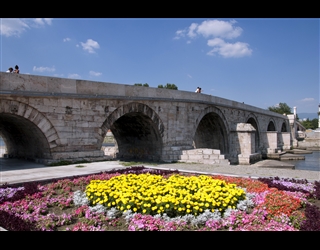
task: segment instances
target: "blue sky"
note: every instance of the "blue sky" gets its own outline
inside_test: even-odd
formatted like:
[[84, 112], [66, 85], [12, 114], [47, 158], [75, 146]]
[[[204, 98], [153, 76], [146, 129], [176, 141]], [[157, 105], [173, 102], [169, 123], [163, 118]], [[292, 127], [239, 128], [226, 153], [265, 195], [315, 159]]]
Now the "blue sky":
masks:
[[21, 74], [27, 74], [59, 77], [125, 84], [148, 83], [150, 87], [156, 87], [160, 84], [173, 83], [181, 90], [194, 92], [197, 86], [201, 87], [203, 93], [245, 103], [264, 109], [276, 105], [280, 102], [287, 103], [292, 109], [297, 106], [297, 113], [317, 113], [320, 93], [319, 88], [319, 18], [313, 18], [145, 18], [56, 18], [18, 19], [0, 18], [0, 45], [1, 57], [0, 61], [1, 71], [19, 65]]

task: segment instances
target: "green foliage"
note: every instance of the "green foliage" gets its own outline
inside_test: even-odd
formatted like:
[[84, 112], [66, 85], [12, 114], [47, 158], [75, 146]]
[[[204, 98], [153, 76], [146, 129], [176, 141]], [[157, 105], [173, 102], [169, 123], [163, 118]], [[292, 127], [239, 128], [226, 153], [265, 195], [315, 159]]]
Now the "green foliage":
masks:
[[279, 103], [278, 105], [270, 107], [268, 107], [268, 110], [281, 114], [292, 114], [291, 112], [291, 108], [285, 103]]
[[316, 118], [310, 121], [309, 118], [308, 119], [304, 121], [300, 121], [301, 124], [307, 129], [313, 129], [313, 130], [317, 128], [318, 128], [318, 119], [316, 119]]
[[131, 161], [129, 162], [119, 162], [119, 164], [121, 164], [123, 166], [129, 166], [144, 165], [153, 165], [157, 166], [159, 164], [155, 162], [137, 162]]
[[171, 89], [178, 90], [178, 87], [174, 84], [168, 83], [164, 86], [162, 85], [158, 85], [158, 88], [162, 88]]
[[75, 164], [85, 163], [89, 163], [89, 161], [85, 160], [73, 161], [75, 162], [66, 160], [60, 160], [62, 161], [50, 163], [48, 166], [61, 166]]
[[139, 83], [135, 83], [134, 86], [140, 86], [149, 87], [148, 83], [143, 83], [145, 84]]

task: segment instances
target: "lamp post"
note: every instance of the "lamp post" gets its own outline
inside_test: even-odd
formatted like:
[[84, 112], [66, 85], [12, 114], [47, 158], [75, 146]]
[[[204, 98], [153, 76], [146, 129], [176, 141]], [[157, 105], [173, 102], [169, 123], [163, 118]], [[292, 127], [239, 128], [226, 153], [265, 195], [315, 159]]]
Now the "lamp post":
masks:
[[320, 103], [318, 106], [318, 128], [320, 128]]

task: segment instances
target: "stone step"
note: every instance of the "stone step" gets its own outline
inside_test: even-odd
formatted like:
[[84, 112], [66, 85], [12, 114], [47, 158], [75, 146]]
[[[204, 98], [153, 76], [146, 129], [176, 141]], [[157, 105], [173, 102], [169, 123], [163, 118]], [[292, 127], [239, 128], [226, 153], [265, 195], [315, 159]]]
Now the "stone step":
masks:
[[225, 159], [225, 156], [220, 154], [220, 150], [214, 149], [192, 149], [188, 150], [182, 150], [182, 153], [181, 158], [178, 162], [193, 163], [211, 164], [218, 165], [230, 165], [230, 164], [229, 160]]

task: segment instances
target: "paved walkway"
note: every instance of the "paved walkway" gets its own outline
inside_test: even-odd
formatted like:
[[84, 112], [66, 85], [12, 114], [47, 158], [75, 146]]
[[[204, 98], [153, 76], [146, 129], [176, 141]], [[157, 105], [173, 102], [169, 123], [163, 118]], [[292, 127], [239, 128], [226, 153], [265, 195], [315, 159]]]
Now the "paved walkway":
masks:
[[[91, 174], [107, 171], [113, 169], [118, 169], [125, 168], [120, 161], [109, 161], [77, 164], [62, 166], [46, 166], [42, 164], [14, 159], [0, 158], [0, 185], [6, 183], [10, 184], [28, 182], [36, 180], [42, 180]], [[320, 171], [295, 170], [294, 165], [276, 160], [263, 160], [251, 165], [224, 165], [216, 166], [205, 164], [168, 163], [164, 164], [143, 164], [144, 167], [163, 169], [177, 169], [186, 172], [194, 172], [208, 174], [219, 174], [232, 176], [249, 177], [255, 178], [262, 177], [276, 177], [302, 179], [306, 179], [310, 181], [320, 181]], [[80, 165], [84, 167], [79, 167]]]

